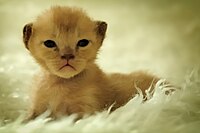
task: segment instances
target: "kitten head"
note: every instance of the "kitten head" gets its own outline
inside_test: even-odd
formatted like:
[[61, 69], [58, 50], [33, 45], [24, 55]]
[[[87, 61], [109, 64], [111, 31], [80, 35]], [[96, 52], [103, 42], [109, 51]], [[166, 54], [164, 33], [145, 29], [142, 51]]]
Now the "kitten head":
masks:
[[39, 16], [35, 22], [25, 25], [23, 31], [23, 40], [27, 49], [29, 50], [32, 55], [41, 66], [48, 71], [58, 76], [65, 78], [69, 78], [74, 76], [78, 74], [88, 67], [87, 66], [94, 62], [95, 58], [96, 58], [97, 52], [101, 45], [104, 39], [107, 26], [105, 22], [98, 21], [94, 21], [87, 16], [81, 9], [75, 8], [66, 7], [62, 7], [56, 6], [58, 7], [53, 7], [45, 12]]

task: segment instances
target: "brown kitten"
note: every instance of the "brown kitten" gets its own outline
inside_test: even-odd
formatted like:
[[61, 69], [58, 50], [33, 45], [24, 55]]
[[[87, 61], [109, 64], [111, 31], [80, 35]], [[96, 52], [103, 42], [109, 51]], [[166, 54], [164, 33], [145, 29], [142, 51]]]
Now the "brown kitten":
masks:
[[56, 6], [48, 10], [38, 17], [36, 21], [25, 25], [23, 32], [23, 39], [26, 47], [41, 67], [43, 71], [36, 76], [37, 82], [35, 82], [34, 91], [32, 99], [32, 105], [28, 119], [32, 119], [45, 112], [48, 108], [51, 112], [51, 117], [57, 118], [64, 115], [69, 115], [76, 112], [80, 117], [85, 114], [91, 114], [97, 111], [101, 111], [108, 108], [115, 102], [113, 110], [127, 103], [137, 92], [135, 87], [140, 88], [143, 92], [150, 87], [152, 83], [155, 84], [159, 79], [144, 72], [137, 72], [125, 75], [126, 74], [105, 74], [95, 63], [96, 56], [98, 51], [101, 46], [104, 39], [107, 27], [107, 23], [100, 21], [95, 21], [88, 17], [85, 12], [78, 8], [62, 7]]

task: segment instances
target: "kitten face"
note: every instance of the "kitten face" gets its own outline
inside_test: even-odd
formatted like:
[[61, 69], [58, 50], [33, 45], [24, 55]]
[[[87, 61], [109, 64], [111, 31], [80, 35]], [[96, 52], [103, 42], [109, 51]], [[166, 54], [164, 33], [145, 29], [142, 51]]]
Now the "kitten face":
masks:
[[88, 67], [87, 66], [95, 60], [97, 52], [100, 47], [105, 36], [107, 25], [105, 22], [94, 21], [89, 18], [82, 10], [78, 9], [74, 9], [67, 7], [54, 7], [47, 11], [43, 14], [39, 16], [37, 20], [33, 23], [29, 24], [24, 27], [24, 42], [27, 48], [28, 48], [32, 55], [41, 66], [50, 72], [58, 76], [65, 78], [69, 78], [74, 76], [78, 74]]

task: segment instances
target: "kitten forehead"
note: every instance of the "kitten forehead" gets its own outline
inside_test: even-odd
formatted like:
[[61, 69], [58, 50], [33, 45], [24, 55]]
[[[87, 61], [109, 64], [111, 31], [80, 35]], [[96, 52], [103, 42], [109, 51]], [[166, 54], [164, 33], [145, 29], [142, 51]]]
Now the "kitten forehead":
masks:
[[79, 31], [81, 29], [93, 28], [94, 24], [94, 23], [87, 15], [83, 10], [79, 8], [75, 8], [65, 7], [64, 7], [57, 6], [53, 7], [49, 10], [48, 10], [43, 14], [38, 17], [37, 21], [38, 21], [40, 24], [42, 20], [45, 21], [50, 21], [47, 23], [52, 23], [52, 27], [53, 27], [57, 29], [61, 32], [64, 31], [64, 32], [68, 31], [70, 32], [75, 31], [78, 27]]
[[73, 30], [74, 29], [79, 25], [83, 23], [90, 23], [88, 24], [92, 23], [91, 19], [87, 16], [85, 12], [84, 13], [81, 9], [75, 8], [71, 8], [63, 7], [65, 8], [56, 7], [54, 8], [52, 8], [53, 14], [53, 19], [54, 23], [58, 26], [59, 29], [69, 30]]

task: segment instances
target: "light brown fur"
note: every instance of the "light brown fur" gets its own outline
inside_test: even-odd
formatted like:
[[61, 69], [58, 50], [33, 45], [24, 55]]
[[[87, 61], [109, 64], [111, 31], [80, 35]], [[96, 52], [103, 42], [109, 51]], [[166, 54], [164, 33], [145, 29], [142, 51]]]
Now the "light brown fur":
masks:
[[[48, 10], [38, 17], [36, 21], [25, 26], [24, 29], [24, 42], [27, 48], [42, 68], [42, 72], [36, 76], [37, 81], [35, 83], [32, 100], [32, 105], [28, 119], [32, 119], [45, 112], [48, 108], [51, 112], [51, 116], [55, 118], [65, 115], [69, 115], [75, 113], [77, 113], [80, 117], [85, 114], [90, 114], [107, 109], [115, 102], [113, 110], [125, 104], [137, 93], [136, 86], [143, 91], [153, 85], [158, 81], [157, 77], [148, 74], [144, 72], [137, 72], [129, 74], [106, 74], [96, 65], [95, 60], [98, 51], [102, 44], [105, 34], [107, 26], [106, 22], [95, 21], [88, 17], [81, 9], [75, 8], [57, 6]], [[62, 54], [72, 54], [76, 57], [68, 61], [75, 69], [68, 67], [61, 68], [66, 62], [66, 60], [61, 58]], [[81, 39], [87, 39], [91, 41], [88, 46], [81, 48], [77, 47], [77, 42]], [[57, 48], [48, 48], [43, 45], [45, 40], [53, 40], [57, 43]]]

